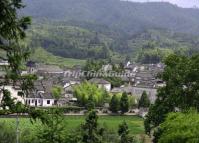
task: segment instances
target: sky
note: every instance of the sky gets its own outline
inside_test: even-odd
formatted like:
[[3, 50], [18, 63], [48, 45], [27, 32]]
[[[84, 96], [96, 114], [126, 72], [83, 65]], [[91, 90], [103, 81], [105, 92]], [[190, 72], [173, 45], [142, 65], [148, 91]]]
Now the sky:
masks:
[[199, 0], [128, 0], [128, 1], [143, 2], [148, 2], [152, 1], [150, 2], [159, 1], [169, 2], [173, 4], [176, 4], [181, 7], [188, 8], [197, 6], [199, 9]]

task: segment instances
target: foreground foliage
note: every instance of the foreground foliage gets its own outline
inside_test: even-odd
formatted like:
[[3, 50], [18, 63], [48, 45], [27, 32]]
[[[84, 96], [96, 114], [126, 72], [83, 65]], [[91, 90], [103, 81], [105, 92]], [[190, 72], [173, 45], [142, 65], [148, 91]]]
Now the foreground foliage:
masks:
[[[117, 132], [119, 128], [118, 126], [125, 120], [128, 126], [129, 134], [130, 135], [135, 136], [139, 136], [144, 133], [143, 121], [141, 118], [134, 116], [99, 116], [98, 119], [98, 131], [100, 131], [100, 129], [104, 129], [104, 131], [102, 130], [104, 133], [102, 137], [102, 141], [103, 139], [105, 143], [115, 143], [119, 141], [119, 136]], [[49, 123], [49, 126], [43, 123], [38, 120], [32, 124], [29, 119], [25, 118], [20, 118], [20, 122], [19, 126], [20, 132], [20, 143], [38, 143], [38, 136], [40, 139], [43, 135], [49, 138], [51, 137], [44, 135], [48, 132], [53, 130], [50, 129], [51, 125]], [[60, 136], [61, 134], [61, 138], [68, 141], [67, 143], [78, 143], [82, 138], [81, 129], [80, 131], [81, 125], [85, 125], [85, 121], [86, 117], [84, 116], [65, 116], [61, 123], [57, 125], [59, 129], [62, 129], [61, 133], [55, 130], [54, 134], [59, 133]], [[2, 123], [8, 127], [11, 128], [15, 135], [15, 130], [16, 126], [15, 123], [15, 119], [9, 118], [10, 119], [6, 118], [5, 119], [1, 118], [0, 123]], [[56, 118], [50, 117], [49, 116], [49, 120], [54, 119]], [[55, 126], [56, 120], [54, 120], [54, 125], [53, 129]], [[63, 129], [59, 128], [63, 126]], [[61, 121], [61, 117], [60, 120], [58, 121]], [[2, 130], [0, 131], [3, 131], [3, 127]]]
[[167, 58], [165, 62], [166, 66], [164, 71], [161, 76], [162, 80], [165, 81], [166, 85], [158, 90], [157, 98], [155, 102], [155, 104], [150, 107], [149, 112], [145, 121], [145, 125], [146, 131], [149, 135], [151, 129], [157, 126], [164, 121], [167, 114], [174, 111], [181, 111], [186, 110], [192, 107], [196, 108], [198, 111], [199, 107], [198, 101], [199, 99], [199, 94], [198, 90], [199, 86], [199, 55], [196, 55], [190, 58], [182, 56], [172, 55]]
[[199, 142], [199, 136], [198, 132], [199, 128], [199, 116], [198, 112], [194, 111], [188, 111], [190, 112], [180, 113], [170, 113], [166, 119], [164, 123], [161, 124], [159, 129], [156, 131], [159, 133], [155, 133], [159, 136], [155, 137], [160, 139], [158, 139], [158, 143], [195, 143]]

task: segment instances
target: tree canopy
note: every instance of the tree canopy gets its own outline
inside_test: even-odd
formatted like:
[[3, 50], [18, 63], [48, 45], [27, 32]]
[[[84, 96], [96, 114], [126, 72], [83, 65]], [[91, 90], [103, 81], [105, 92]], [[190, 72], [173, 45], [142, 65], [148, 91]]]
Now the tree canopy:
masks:
[[83, 106], [86, 106], [88, 102], [89, 97], [92, 96], [92, 99], [96, 106], [100, 106], [103, 105], [104, 101], [104, 100], [107, 96], [107, 92], [103, 89], [102, 88], [98, 88], [97, 85], [89, 83], [89, 82], [86, 81], [81, 84], [74, 87], [74, 94], [77, 99], [78, 99], [78, 103]]
[[128, 96], [126, 92], [125, 91], [122, 95], [121, 99], [120, 100], [120, 109], [122, 113], [124, 113], [128, 112], [129, 108], [129, 101]]
[[149, 133], [150, 129], [149, 128], [155, 127], [157, 126], [164, 121], [167, 114], [176, 110], [181, 111], [186, 110], [192, 107], [196, 108], [198, 111], [199, 107], [199, 101], [198, 103], [199, 98], [199, 94], [198, 90], [199, 86], [199, 55], [196, 55], [189, 58], [190, 57], [179, 56], [175, 55], [171, 55], [165, 60], [165, 64], [166, 66], [164, 71], [161, 75], [162, 80], [165, 81], [166, 85], [158, 90], [157, 98], [155, 102], [155, 104], [150, 107], [149, 112], [145, 121], [145, 127], [147, 132]]
[[117, 96], [115, 95], [112, 96], [109, 106], [111, 107], [109, 107], [110, 111], [114, 112], [112, 113], [117, 113], [119, 110], [120, 106], [120, 102]]
[[199, 136], [198, 132], [199, 126], [198, 121], [199, 123], [199, 115], [197, 111], [192, 110], [187, 112], [181, 113], [170, 113], [167, 117], [165, 121], [160, 126], [158, 130], [159, 133], [157, 138], [159, 138], [155, 140], [158, 140], [158, 143], [169, 143], [173, 142], [178, 143], [188, 143], [199, 142]]
[[138, 108], [146, 108], [150, 106], [150, 99], [149, 99], [147, 94], [145, 90], [144, 92], [143, 92], [138, 104]]

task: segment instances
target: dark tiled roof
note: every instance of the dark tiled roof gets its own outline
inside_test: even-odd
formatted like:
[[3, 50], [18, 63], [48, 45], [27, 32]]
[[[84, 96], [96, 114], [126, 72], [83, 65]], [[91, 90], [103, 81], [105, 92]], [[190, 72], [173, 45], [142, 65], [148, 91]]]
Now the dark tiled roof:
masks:
[[29, 94], [27, 98], [35, 98], [48, 99], [54, 99], [52, 95], [52, 93], [43, 93], [39, 92], [35, 93], [37, 92], [33, 92]]

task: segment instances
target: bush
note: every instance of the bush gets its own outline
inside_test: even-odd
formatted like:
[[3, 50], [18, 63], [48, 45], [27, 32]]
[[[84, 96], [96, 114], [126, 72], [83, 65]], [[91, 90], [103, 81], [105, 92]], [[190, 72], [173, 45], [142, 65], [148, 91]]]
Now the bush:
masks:
[[0, 123], [0, 142], [3, 143], [16, 143], [16, 134], [15, 129], [10, 127], [4, 123]]
[[166, 119], [160, 126], [160, 128], [156, 131], [155, 135], [156, 137], [155, 141], [159, 143], [194, 143], [199, 142], [199, 136], [198, 132], [199, 128], [199, 114], [195, 111], [190, 111], [186, 113], [170, 113]]

